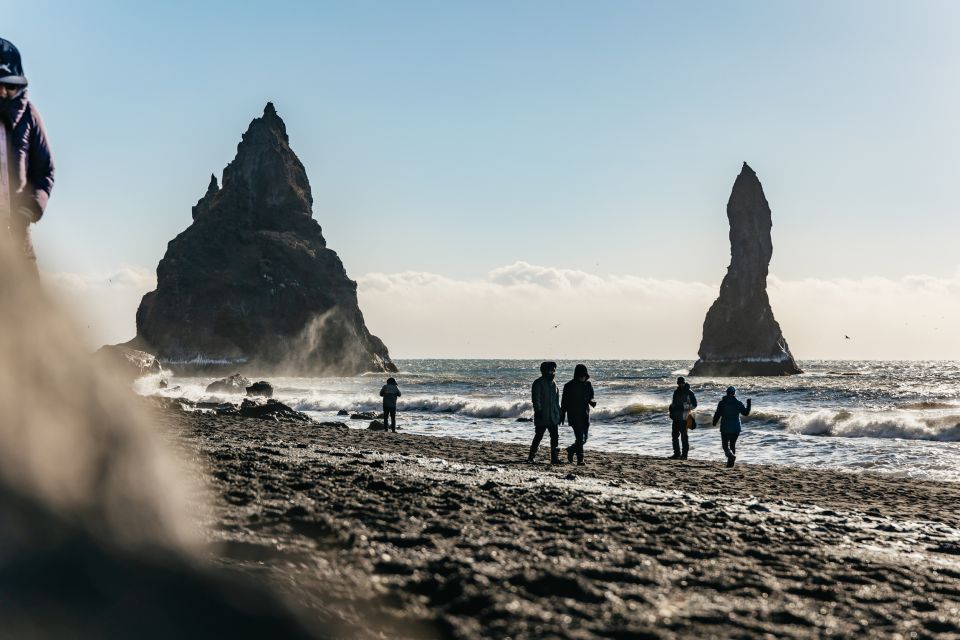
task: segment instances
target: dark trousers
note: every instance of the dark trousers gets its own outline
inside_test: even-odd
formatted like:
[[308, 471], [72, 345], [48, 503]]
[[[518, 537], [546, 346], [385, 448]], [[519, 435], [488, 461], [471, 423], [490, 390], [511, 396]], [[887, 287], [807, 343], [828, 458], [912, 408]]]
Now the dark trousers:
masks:
[[672, 440], [673, 450], [675, 455], [687, 455], [689, 450], [688, 434], [685, 420], [674, 420], [672, 424]]
[[571, 424], [575, 437], [575, 442], [571, 446], [567, 448], [567, 451], [576, 454], [578, 462], [583, 462], [584, 458], [583, 446], [587, 440], [588, 436], [588, 431], [589, 425], [579, 426], [572, 426]]
[[559, 438], [558, 425], [545, 425], [543, 426], [535, 426], [535, 435], [531, 445], [529, 457], [533, 457], [536, 453], [546, 431], [549, 430], [550, 436], [550, 440], [551, 452], [559, 448]]
[[740, 433], [725, 433], [721, 432], [722, 445], [725, 455], [729, 458], [736, 455], [736, 443]]
[[395, 432], [396, 428], [396, 407], [389, 408], [384, 406], [383, 410], [384, 418], [383, 418], [385, 431], [388, 427], [388, 418], [390, 418], [390, 426]]

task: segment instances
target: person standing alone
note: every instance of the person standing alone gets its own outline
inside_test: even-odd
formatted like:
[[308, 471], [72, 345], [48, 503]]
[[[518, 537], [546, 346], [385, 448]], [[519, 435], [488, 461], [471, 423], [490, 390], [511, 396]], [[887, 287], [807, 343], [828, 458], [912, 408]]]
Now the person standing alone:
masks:
[[543, 362], [540, 366], [541, 377], [534, 381], [532, 388], [532, 402], [534, 410], [534, 417], [535, 435], [531, 445], [528, 457], [528, 462], [533, 463], [545, 432], [549, 430], [551, 451], [551, 464], [561, 464], [559, 457], [559, 438], [558, 429], [561, 417], [559, 390], [555, 381], [557, 365], [553, 362]]
[[583, 446], [588, 436], [590, 408], [596, 406], [593, 387], [589, 380], [589, 375], [586, 365], [578, 364], [575, 368], [573, 379], [564, 385], [561, 402], [561, 414], [560, 423], [562, 424], [565, 418], [575, 433], [575, 443], [566, 448], [568, 462], [572, 462], [575, 454], [579, 465], [584, 465], [584, 457]]
[[715, 427], [720, 422], [720, 427], [722, 447], [727, 458], [727, 468], [734, 468], [736, 457], [736, 442], [742, 430], [742, 426], [740, 417], [749, 415], [751, 409], [752, 401], [748, 398], [745, 405], [736, 398], [736, 387], [730, 386], [726, 391], [726, 395], [719, 403], [712, 422]]
[[[383, 399], [383, 421], [385, 434], [389, 429], [396, 433], [396, 416], [397, 400], [401, 394], [395, 379], [390, 377], [380, 391], [380, 395]], [[390, 421], [388, 425], [388, 417]]]
[[25, 257], [33, 274], [37, 275], [36, 258], [30, 236], [29, 224], [38, 222], [43, 215], [54, 184], [54, 168], [51, 151], [43, 123], [36, 108], [27, 98], [27, 80], [23, 72], [20, 53], [12, 43], [0, 37], [0, 223], [15, 251]]
[[677, 381], [677, 387], [674, 391], [669, 410], [669, 415], [672, 421], [672, 438], [673, 454], [669, 459], [677, 459], [686, 460], [689, 452], [689, 445], [687, 429], [687, 418], [690, 412], [697, 407], [697, 401], [689, 385], [682, 376]]

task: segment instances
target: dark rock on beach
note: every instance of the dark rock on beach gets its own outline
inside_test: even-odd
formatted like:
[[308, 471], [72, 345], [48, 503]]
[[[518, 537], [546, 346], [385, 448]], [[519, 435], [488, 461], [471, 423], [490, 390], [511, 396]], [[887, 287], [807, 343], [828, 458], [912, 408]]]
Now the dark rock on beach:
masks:
[[239, 408], [239, 412], [240, 416], [245, 417], [272, 420], [277, 420], [305, 422], [311, 422], [310, 418], [306, 414], [294, 410], [290, 407], [276, 400], [271, 399], [266, 401], [259, 400], [244, 399]]
[[225, 378], [221, 379], [211, 383], [205, 389], [206, 393], [241, 393], [252, 384], [250, 380], [238, 373]]
[[246, 395], [253, 397], [261, 397], [272, 398], [274, 391], [273, 385], [265, 381], [259, 381], [249, 386], [246, 387]]
[[290, 147], [286, 127], [270, 102], [261, 117], [253, 120], [238, 146], [236, 156], [224, 170], [222, 188], [213, 176], [206, 192], [193, 209], [193, 224], [171, 241], [157, 269], [157, 289], [144, 295], [136, 316], [137, 336], [129, 345], [152, 350], [161, 361], [181, 368], [242, 366], [264, 371], [312, 375], [353, 375], [369, 371], [396, 371], [384, 343], [368, 331], [358, 304], [356, 283], [349, 279], [337, 253], [328, 248], [320, 226], [313, 218], [313, 200], [305, 168]]
[[372, 411], [366, 411], [362, 412], [357, 412], [350, 415], [350, 420], [371, 420], [383, 418], [383, 414]]
[[771, 211], [756, 173], [745, 163], [735, 182], [726, 208], [730, 226], [731, 261], [721, 285], [720, 294], [706, 315], [698, 360], [690, 371], [690, 376], [764, 376], [797, 374], [802, 372], [796, 363], [772, 311], [766, 289], [769, 265], [773, 252], [771, 234], [772, 224]]

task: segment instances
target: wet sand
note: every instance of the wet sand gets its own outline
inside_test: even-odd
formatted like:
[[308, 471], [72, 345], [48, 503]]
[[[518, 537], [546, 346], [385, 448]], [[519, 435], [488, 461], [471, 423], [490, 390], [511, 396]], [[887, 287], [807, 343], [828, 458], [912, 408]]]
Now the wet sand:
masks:
[[176, 444], [208, 469], [212, 508], [200, 513], [211, 544], [212, 563], [271, 583], [303, 607], [323, 635], [343, 637], [537, 638], [960, 637], [960, 483], [938, 483], [881, 476], [744, 464], [728, 470], [722, 462], [683, 461], [587, 451], [587, 466], [547, 466], [548, 450], [541, 448], [539, 465], [525, 465], [526, 447], [508, 444], [366, 431], [334, 427], [165, 411], [157, 416]]

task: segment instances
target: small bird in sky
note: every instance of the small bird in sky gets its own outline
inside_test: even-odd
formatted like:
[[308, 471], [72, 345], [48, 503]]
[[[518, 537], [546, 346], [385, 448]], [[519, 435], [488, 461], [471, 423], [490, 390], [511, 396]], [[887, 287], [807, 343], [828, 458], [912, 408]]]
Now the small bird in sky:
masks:
[[844, 335], [845, 339], [849, 340], [851, 339], [850, 336], [846, 335], [845, 336]]
[[561, 324], [557, 324], [553, 326], [554, 329], [558, 328], [560, 325]]

